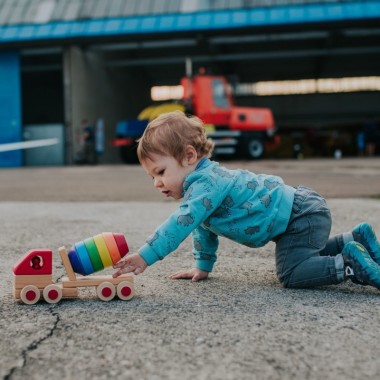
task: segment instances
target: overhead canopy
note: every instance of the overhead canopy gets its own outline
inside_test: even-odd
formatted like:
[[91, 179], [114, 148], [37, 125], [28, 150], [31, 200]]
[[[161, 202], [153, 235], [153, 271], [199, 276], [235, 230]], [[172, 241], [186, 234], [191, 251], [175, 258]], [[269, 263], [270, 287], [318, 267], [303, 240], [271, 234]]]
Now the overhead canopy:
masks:
[[207, 30], [220, 30], [260, 26], [283, 25], [290, 24], [374, 19], [380, 17], [380, 1], [301, 1], [232, 1], [191, 1], [187, 0], [177, 1], [123, 1], [119, 0], [74, 2], [67, 0], [37, 0], [26, 2], [18, 2], [11, 0], [0, 0], [0, 43], [22, 42], [51, 39], [89, 38], [93, 37], [153, 33], [166, 33]]

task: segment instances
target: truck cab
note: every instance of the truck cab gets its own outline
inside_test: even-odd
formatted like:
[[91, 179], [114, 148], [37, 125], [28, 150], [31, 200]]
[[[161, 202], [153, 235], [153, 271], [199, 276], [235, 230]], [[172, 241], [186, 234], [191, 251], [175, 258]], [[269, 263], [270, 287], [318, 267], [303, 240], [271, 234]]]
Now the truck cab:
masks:
[[190, 113], [197, 115], [204, 123], [212, 126], [215, 130], [209, 133], [209, 137], [214, 140], [216, 154], [220, 153], [231, 154], [242, 153], [246, 158], [255, 159], [259, 158], [264, 154], [265, 148], [265, 144], [270, 142], [275, 134], [275, 125], [272, 111], [268, 108], [241, 107], [235, 106], [231, 89], [224, 76], [202, 75], [197, 75], [191, 78], [187, 77], [181, 79], [181, 84], [184, 89], [183, 99]]
[[189, 107], [189, 111], [197, 116], [206, 124], [212, 124], [227, 129], [230, 124], [231, 118], [231, 111], [233, 107], [233, 103], [230, 90], [224, 77], [218, 76], [198, 75], [192, 78], [185, 77], [181, 79], [181, 84], [184, 89], [183, 99]]

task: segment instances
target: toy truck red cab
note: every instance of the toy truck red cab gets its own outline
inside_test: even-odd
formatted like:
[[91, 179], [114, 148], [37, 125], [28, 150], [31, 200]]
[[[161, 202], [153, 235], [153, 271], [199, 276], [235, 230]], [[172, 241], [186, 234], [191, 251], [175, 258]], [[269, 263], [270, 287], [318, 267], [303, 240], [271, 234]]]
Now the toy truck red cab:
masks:
[[29, 275], [33, 276], [42, 275], [48, 276], [51, 280], [52, 270], [52, 251], [47, 249], [35, 249], [27, 252], [13, 267], [13, 271], [14, 275]]

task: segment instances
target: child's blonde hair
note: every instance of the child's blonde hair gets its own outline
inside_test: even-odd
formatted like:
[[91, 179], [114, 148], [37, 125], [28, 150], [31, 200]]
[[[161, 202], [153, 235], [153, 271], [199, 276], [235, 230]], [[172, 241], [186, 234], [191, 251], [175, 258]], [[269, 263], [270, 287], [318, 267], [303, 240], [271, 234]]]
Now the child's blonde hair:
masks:
[[152, 155], [155, 154], [174, 157], [180, 164], [185, 157], [185, 150], [186, 146], [190, 145], [194, 147], [199, 157], [210, 157], [214, 147], [213, 142], [208, 139], [202, 122], [197, 116], [186, 116], [183, 112], [177, 111], [166, 113], [161, 115], [149, 123], [142, 136], [138, 141], [137, 153], [140, 163], [148, 159], [152, 159]]

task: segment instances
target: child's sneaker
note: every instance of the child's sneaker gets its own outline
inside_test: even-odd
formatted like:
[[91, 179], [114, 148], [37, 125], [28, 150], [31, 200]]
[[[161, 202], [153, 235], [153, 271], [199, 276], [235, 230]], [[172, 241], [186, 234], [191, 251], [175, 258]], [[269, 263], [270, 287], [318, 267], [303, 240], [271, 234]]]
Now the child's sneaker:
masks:
[[355, 241], [358, 242], [364, 246], [370, 255], [373, 260], [380, 266], [380, 245], [373, 230], [372, 226], [367, 223], [361, 223], [354, 228], [352, 232]]
[[380, 290], [380, 266], [375, 263], [372, 259], [367, 251], [364, 246], [359, 243], [351, 241], [352, 242], [347, 243], [343, 249], [342, 254], [345, 266], [345, 270], [346, 278], [350, 278], [354, 282], [364, 285], [371, 285], [375, 287]]

